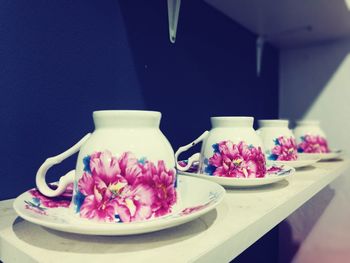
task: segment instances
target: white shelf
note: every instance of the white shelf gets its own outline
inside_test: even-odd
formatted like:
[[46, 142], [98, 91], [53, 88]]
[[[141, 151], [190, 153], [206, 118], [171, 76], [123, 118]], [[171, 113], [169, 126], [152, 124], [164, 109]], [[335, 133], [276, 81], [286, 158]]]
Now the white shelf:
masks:
[[18, 262], [75, 262], [95, 262], [114, 261], [119, 263], [126, 262], [229, 262], [252, 244], [335, 179], [350, 166], [350, 160], [342, 161], [318, 163], [314, 169], [308, 169], [297, 172], [293, 178], [270, 186], [252, 190], [228, 190], [224, 201], [217, 209], [194, 221], [178, 227], [154, 233], [136, 236], [124, 237], [94, 237], [63, 233], [42, 228], [25, 221], [17, 217], [12, 207], [13, 200], [9, 200], [0, 202], [0, 259], [7, 263]]
[[314, 1], [296, 0], [285, 0], [281, 1], [271, 0], [234, 0], [204, 0], [209, 4], [251, 31], [259, 35], [267, 36], [267, 41], [281, 48], [300, 46], [308, 44], [350, 36], [350, 0], [318, 0]]

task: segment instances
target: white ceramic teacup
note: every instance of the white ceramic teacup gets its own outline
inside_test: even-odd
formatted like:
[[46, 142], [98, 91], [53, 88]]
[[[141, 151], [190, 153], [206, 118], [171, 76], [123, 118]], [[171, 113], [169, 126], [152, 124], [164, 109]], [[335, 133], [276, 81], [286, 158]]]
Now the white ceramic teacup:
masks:
[[292, 161], [297, 159], [297, 148], [295, 139], [292, 131], [288, 128], [289, 122], [288, 120], [259, 120], [258, 122], [260, 127], [257, 131], [261, 138], [263, 143], [267, 160], [274, 161]]
[[203, 141], [201, 152], [190, 157], [186, 166], [182, 166], [177, 163], [177, 169], [181, 171], [187, 171], [195, 161], [199, 161], [199, 169], [200, 173], [215, 176], [242, 178], [257, 178], [264, 177], [266, 173], [266, 164], [261, 140], [253, 128], [254, 117], [211, 117], [212, 128], [210, 132], [206, 131], [201, 136], [191, 143], [180, 148], [175, 154], [176, 161], [178, 161], [178, 156], [183, 152], [200, 142]]
[[[47, 159], [38, 170], [36, 177], [36, 184], [39, 191], [44, 195], [50, 197], [62, 195], [69, 184], [74, 183], [73, 200], [70, 206], [72, 214], [78, 216], [83, 219], [94, 220], [98, 222], [130, 222], [146, 220], [165, 215], [171, 212], [177, 201], [176, 186], [176, 177], [174, 153], [170, 144], [159, 128], [161, 113], [149, 111], [95, 111], [93, 115], [95, 130], [92, 134], [87, 135], [75, 145], [62, 154]], [[47, 170], [52, 166], [59, 163], [79, 150], [76, 169], [71, 171], [66, 175], [60, 178], [57, 189], [53, 190], [46, 183], [45, 178]]]
[[301, 120], [297, 121], [297, 125], [294, 130], [294, 134], [296, 139], [298, 151], [300, 153], [329, 153], [330, 151], [326, 137], [324, 132], [320, 126], [320, 121], [316, 120]]

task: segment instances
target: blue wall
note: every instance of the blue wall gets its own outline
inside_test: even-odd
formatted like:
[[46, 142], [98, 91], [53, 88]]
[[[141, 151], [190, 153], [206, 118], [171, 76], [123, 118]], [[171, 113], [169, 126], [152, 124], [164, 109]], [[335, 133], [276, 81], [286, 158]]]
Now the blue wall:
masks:
[[[175, 148], [191, 140], [210, 126], [209, 117], [213, 115], [252, 115], [258, 118], [277, 118], [278, 104], [278, 50], [268, 46], [265, 50], [262, 76], [257, 79], [255, 69], [255, 36], [200, 0], [182, 1], [177, 42], [173, 46], [168, 39], [167, 9], [165, 0], [140, 1], [42, 0], [11, 1], [7, 0], [1, 2], [0, 17], [0, 73], [1, 169], [0, 200], [13, 197], [33, 186], [36, 170], [47, 157], [60, 153], [93, 128], [91, 112], [100, 109], [147, 109], [158, 110], [163, 113], [162, 130]], [[49, 180], [54, 180], [61, 174], [75, 166], [75, 157], [50, 170]]]

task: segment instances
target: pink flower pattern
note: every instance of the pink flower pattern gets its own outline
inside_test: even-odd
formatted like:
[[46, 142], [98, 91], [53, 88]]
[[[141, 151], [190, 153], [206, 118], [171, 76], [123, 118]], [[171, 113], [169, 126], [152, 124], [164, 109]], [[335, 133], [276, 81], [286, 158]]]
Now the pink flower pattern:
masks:
[[33, 212], [41, 215], [45, 215], [46, 216], [47, 214], [46, 209], [31, 202], [25, 201], [26, 202], [25, 206], [25, 210], [26, 209], [33, 211]]
[[267, 171], [268, 173], [273, 174], [277, 174], [283, 170], [283, 166], [272, 166], [268, 168]]
[[[193, 172], [197, 172], [199, 168], [199, 162], [194, 162], [191, 166], [186, 172], [193, 173]], [[185, 167], [187, 165], [187, 161], [178, 161], [178, 165], [182, 166], [180, 167]]]
[[204, 171], [210, 175], [226, 177], [243, 178], [260, 178], [265, 177], [266, 171], [266, 166], [265, 157], [260, 147], [257, 148], [242, 141], [236, 144], [230, 141], [222, 141], [217, 144], [213, 144], [214, 151], [214, 155], [207, 160], [207, 166]]
[[288, 138], [283, 136], [280, 136], [274, 140], [275, 144], [274, 148], [271, 150], [271, 154], [269, 156], [268, 154], [268, 159], [272, 160], [283, 161], [289, 161], [296, 160], [297, 158], [297, 148], [295, 140], [293, 137]]
[[180, 212], [180, 215], [188, 215], [194, 213], [203, 209], [209, 206], [210, 204], [211, 203], [207, 203], [207, 204], [195, 206], [193, 207], [188, 207], [184, 209]]
[[[37, 189], [33, 189], [29, 190], [29, 192], [36, 200], [36, 201], [44, 207], [51, 208], [65, 207], [69, 207], [69, 206], [71, 202], [73, 191], [73, 184], [70, 184], [67, 188], [63, 194], [57, 197], [47, 197], [41, 194]], [[49, 185], [50, 188], [55, 189], [58, 187], [55, 185]]]
[[301, 143], [299, 143], [298, 148], [298, 152], [303, 153], [329, 153], [330, 151], [329, 147], [328, 146], [327, 140], [321, 136], [317, 135], [306, 135], [302, 137], [301, 138]]
[[166, 169], [164, 161], [158, 161], [157, 166], [153, 162], [142, 159], [138, 160], [131, 152], [125, 152], [118, 158], [114, 156], [108, 151], [94, 153], [84, 159], [85, 168], [82, 176], [77, 183], [77, 196], [81, 197], [75, 199], [76, 207], [81, 217], [96, 220], [113, 222], [111, 221], [129, 222], [140, 221], [164, 215], [170, 213], [173, 205], [176, 203], [177, 198], [175, 186], [176, 184], [176, 174], [174, 169]]

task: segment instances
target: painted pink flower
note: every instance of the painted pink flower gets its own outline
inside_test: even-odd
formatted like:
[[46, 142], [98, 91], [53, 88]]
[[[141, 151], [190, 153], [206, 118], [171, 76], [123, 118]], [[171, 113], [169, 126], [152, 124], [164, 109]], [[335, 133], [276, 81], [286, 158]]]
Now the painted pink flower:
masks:
[[[103, 152], [96, 152], [90, 156], [89, 168], [78, 181], [78, 188], [81, 193], [86, 196], [83, 203], [80, 208], [80, 215], [85, 218], [101, 220], [102, 221], [113, 221], [114, 219], [116, 204], [117, 204], [115, 199], [124, 186], [128, 184], [128, 180], [133, 181], [141, 174], [141, 168], [138, 167], [137, 160], [134, 156], [129, 153], [123, 153], [118, 160], [108, 151]], [[90, 175], [88, 171], [92, 172]]]
[[[67, 188], [63, 194], [57, 197], [47, 197], [41, 194], [37, 189], [33, 189], [29, 191], [31, 195], [35, 198], [37, 198], [44, 207], [51, 208], [65, 207], [69, 207], [72, 198], [73, 188], [73, 184], [70, 184]], [[50, 188], [55, 189], [58, 187], [55, 185], [49, 185]]]
[[30, 210], [38, 214], [43, 215], [47, 215], [46, 211], [43, 208], [39, 207], [36, 206], [30, 203], [28, 203], [25, 205], [25, 209], [26, 209]]
[[101, 221], [113, 221], [115, 213], [115, 208], [116, 202], [112, 199], [116, 192], [118, 184], [126, 185], [126, 180], [118, 175], [111, 177], [114, 180], [107, 180], [107, 182], [97, 176], [93, 177], [85, 172], [82, 177], [78, 182], [78, 188], [80, 192], [86, 196], [83, 203], [80, 208], [80, 215], [85, 218], [91, 219], [95, 219]]
[[201, 210], [207, 207], [210, 203], [207, 203], [207, 204], [195, 206], [193, 207], [188, 207], [184, 209], [180, 212], [180, 215], [188, 215]]
[[114, 221], [116, 202], [112, 198], [112, 192], [107, 188], [99, 188], [96, 184], [93, 190], [94, 194], [90, 195], [85, 198], [83, 203], [80, 208], [80, 215], [84, 218], [92, 219], [96, 219], [102, 221]]
[[251, 149], [250, 147], [251, 153], [249, 157], [251, 159], [249, 160], [255, 163], [256, 168], [255, 175], [256, 178], [260, 178], [265, 177], [266, 173], [266, 161], [265, 156], [260, 147], [256, 148], [257, 147], [252, 147]]
[[295, 140], [293, 137], [287, 138], [283, 136], [279, 136], [275, 141], [275, 147], [272, 149], [271, 154], [269, 157], [269, 159], [281, 161], [287, 161], [296, 160], [297, 158], [297, 148]]
[[321, 136], [317, 135], [306, 135], [301, 138], [303, 140], [302, 141], [298, 146], [298, 152], [307, 153], [327, 153], [331, 151], [329, 150], [327, 140]]
[[90, 160], [90, 168], [92, 177], [98, 177], [102, 179], [107, 185], [115, 183], [118, 179], [118, 175], [120, 175], [121, 171], [118, 160], [116, 157], [112, 156], [111, 152], [107, 151], [103, 151], [105, 152], [97, 152], [91, 155]]
[[176, 192], [174, 185], [175, 184], [176, 176], [175, 171], [172, 169], [167, 170], [164, 161], [158, 161], [158, 166], [156, 166], [151, 162], [146, 162], [143, 168], [143, 174], [144, 182], [151, 186], [154, 191], [155, 195], [154, 201], [152, 205], [152, 210], [155, 214], [156, 217], [164, 215], [171, 212], [171, 208], [176, 202], [177, 197]]
[[268, 168], [267, 171], [267, 172], [272, 174], [276, 174], [282, 171], [283, 169], [282, 165], [281, 167], [276, 166], [272, 166]]
[[[190, 173], [194, 173], [198, 172], [199, 166], [199, 162], [194, 162], [191, 166], [191, 167], [186, 171]], [[183, 167], [187, 166], [187, 161], [178, 161], [178, 166], [179, 164], [182, 168]]]
[[159, 161], [157, 167], [151, 162], [143, 160], [138, 161], [133, 154], [127, 152], [122, 154], [119, 158], [114, 157], [109, 151], [93, 153], [84, 159], [85, 171], [82, 176], [78, 181], [78, 192], [76, 200], [77, 209], [82, 217], [90, 219], [94, 219], [102, 221], [114, 221], [118, 216], [122, 222], [140, 221], [156, 216], [162, 215], [170, 211], [171, 206], [176, 202], [176, 194], [174, 184], [175, 174], [173, 170], [166, 170], [165, 166], [163, 161]]
[[154, 201], [155, 195], [153, 189], [149, 186], [140, 184], [135, 187], [128, 186], [124, 187], [119, 196], [117, 196], [116, 201], [117, 202], [116, 211], [123, 222], [129, 222], [140, 221], [148, 219], [152, 216], [152, 209], [151, 207]]
[[265, 158], [262, 152], [260, 147], [256, 148], [252, 146], [248, 146], [245, 142], [240, 142], [237, 144], [235, 144], [230, 141], [223, 141], [214, 146], [214, 155], [210, 158], [208, 162], [209, 164], [205, 171], [210, 174], [217, 176], [231, 177], [242, 178], [257, 178], [264, 177], [266, 172], [265, 162]]
[[82, 176], [78, 182], [78, 188], [81, 193], [87, 196], [90, 195], [91, 195], [94, 193], [95, 181], [93, 177], [89, 174], [85, 172], [84, 172]]

